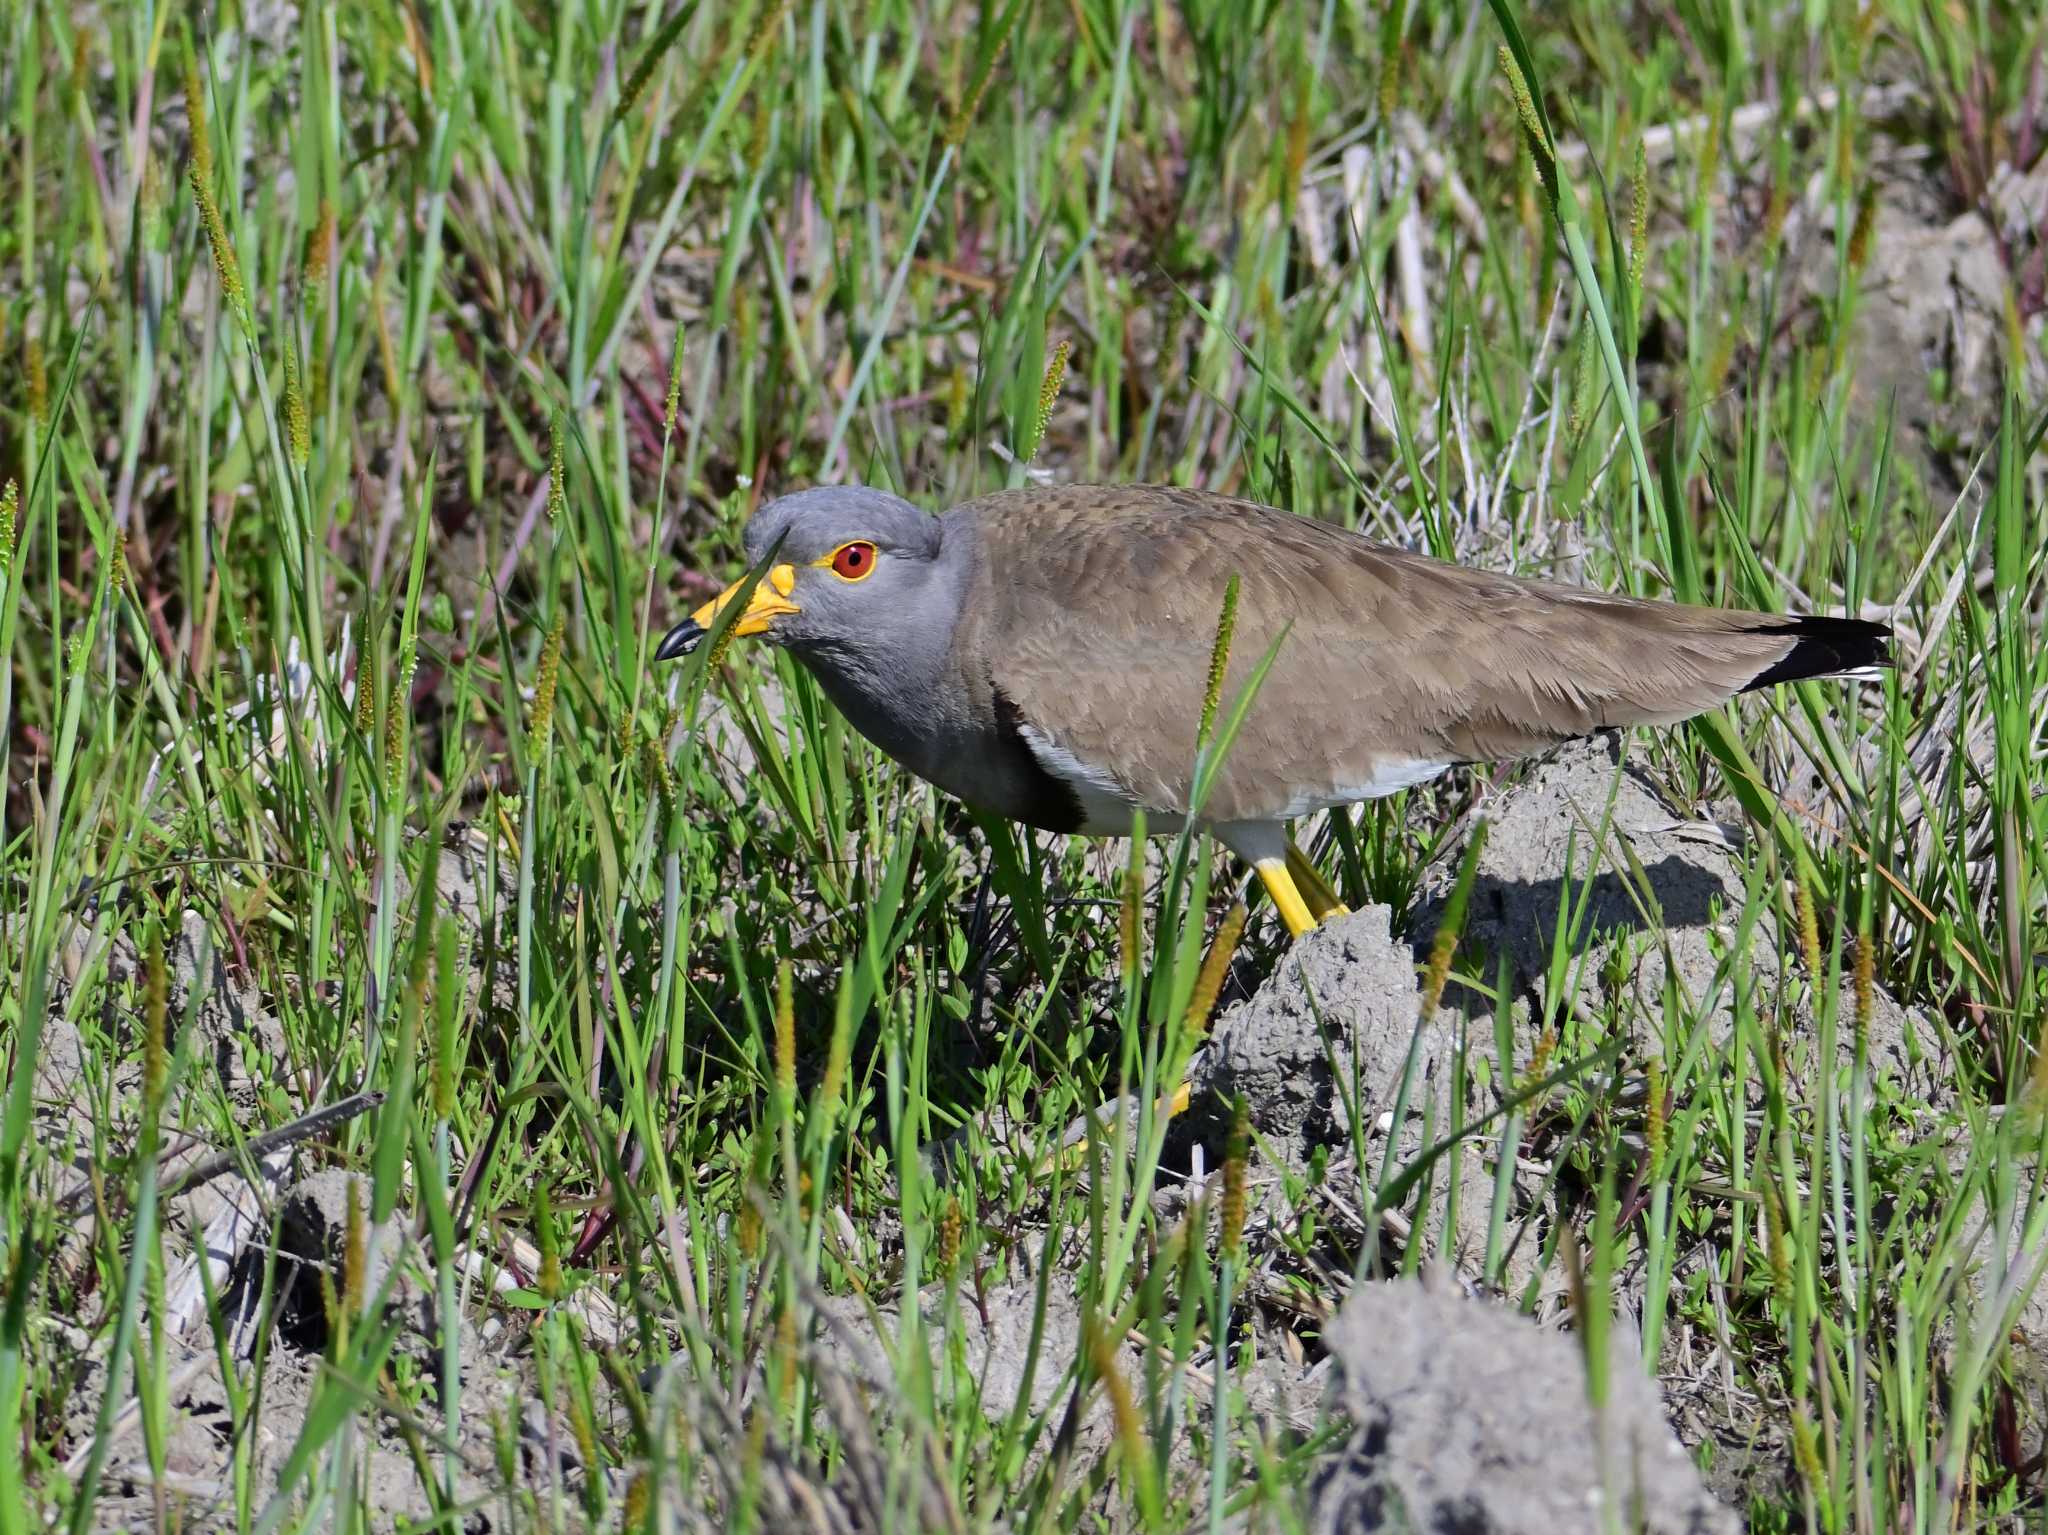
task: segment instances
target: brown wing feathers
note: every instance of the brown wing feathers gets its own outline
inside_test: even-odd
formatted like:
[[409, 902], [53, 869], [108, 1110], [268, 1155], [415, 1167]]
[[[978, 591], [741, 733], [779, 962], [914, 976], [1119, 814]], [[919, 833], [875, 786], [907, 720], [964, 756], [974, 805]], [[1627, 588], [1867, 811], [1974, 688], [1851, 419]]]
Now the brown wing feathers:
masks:
[[1184, 788], [1223, 588], [1232, 571], [1242, 580], [1229, 689], [1235, 688], [1283, 629], [1286, 635], [1208, 810], [1218, 818], [1276, 816], [1293, 800], [1381, 781], [1407, 764], [1506, 758], [1609, 726], [1676, 723], [1753, 687], [1886, 665], [1889, 630], [1863, 621], [1779, 616], [1636, 600], [1443, 564], [1282, 512], [1193, 492], [1150, 487], [1077, 487], [998, 494], [959, 509], [978, 522], [992, 569], [993, 609], [978, 623], [996, 680], [1020, 713], [1079, 758], [1153, 802]]

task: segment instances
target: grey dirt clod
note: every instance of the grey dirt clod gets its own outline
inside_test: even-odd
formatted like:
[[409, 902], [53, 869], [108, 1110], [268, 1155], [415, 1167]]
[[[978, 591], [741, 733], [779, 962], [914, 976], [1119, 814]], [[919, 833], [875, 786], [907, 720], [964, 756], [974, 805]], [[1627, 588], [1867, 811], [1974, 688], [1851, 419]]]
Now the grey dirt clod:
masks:
[[1633, 1356], [1622, 1351], [1609, 1362], [1605, 1411], [1595, 1415], [1579, 1339], [1540, 1328], [1506, 1308], [1414, 1280], [1364, 1284], [1356, 1289], [1325, 1337], [1339, 1368], [1338, 1401], [1353, 1427], [1341, 1446], [1323, 1458], [1311, 1477], [1309, 1530], [1319, 1535], [1536, 1535], [1612, 1531], [1641, 1535], [1733, 1535], [1740, 1527], [1735, 1513], [1716, 1502], [1665, 1420], [1660, 1393]]

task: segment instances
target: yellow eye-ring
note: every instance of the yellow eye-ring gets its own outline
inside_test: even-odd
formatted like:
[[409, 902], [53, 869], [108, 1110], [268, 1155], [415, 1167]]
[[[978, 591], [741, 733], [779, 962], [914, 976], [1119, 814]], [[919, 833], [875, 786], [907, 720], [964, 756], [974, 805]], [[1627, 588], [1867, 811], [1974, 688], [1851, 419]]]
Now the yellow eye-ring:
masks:
[[829, 564], [834, 574], [849, 582], [863, 580], [875, 569], [877, 552], [874, 544], [864, 541], [853, 541], [840, 546], [829, 558]]

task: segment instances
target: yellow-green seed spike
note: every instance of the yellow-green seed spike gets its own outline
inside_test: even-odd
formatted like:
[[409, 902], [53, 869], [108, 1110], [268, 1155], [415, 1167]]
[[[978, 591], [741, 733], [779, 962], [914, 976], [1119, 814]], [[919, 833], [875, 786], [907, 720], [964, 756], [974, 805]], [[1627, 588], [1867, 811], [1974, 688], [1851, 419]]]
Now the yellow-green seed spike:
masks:
[[210, 183], [214, 165], [203, 82], [196, 58], [189, 58], [186, 64], [184, 80], [191, 159], [195, 175]]
[[160, 921], [152, 929], [145, 952], [144, 1057], [143, 1077], [145, 1116], [153, 1116], [160, 1110], [168, 1079], [168, 983], [164, 952], [163, 928]]
[[1876, 204], [1876, 183], [1866, 183], [1860, 194], [1847, 255], [1850, 272], [1860, 275], [1867, 264], [1874, 231]]
[[435, 992], [436, 1047], [434, 1055], [432, 1085], [433, 1108], [437, 1119], [445, 1122], [454, 1116], [461, 1063], [458, 1057], [458, 1030], [464, 993], [459, 958], [459, 929], [453, 917], [442, 919], [437, 934]]
[[1512, 95], [1524, 141], [1534, 163], [1545, 197], [1555, 213], [1558, 205], [1557, 176], [1554, 158], [1529, 86], [1510, 49], [1502, 44], [1498, 51], [1498, 58]]
[[1142, 897], [1144, 874], [1144, 844], [1134, 836], [1130, 843], [1130, 853], [1119, 894], [1119, 977], [1128, 986], [1142, 967]]
[[543, 644], [528, 735], [528, 750], [537, 757], [546, 753], [550, 742], [559, 676], [560, 661], [565, 635], [566, 616], [558, 614]]
[[207, 238], [225, 304], [238, 321], [246, 326], [248, 322], [246, 296], [237, 259], [209, 181], [196, 161], [189, 167], [189, 178]]
[[1056, 344], [1043, 375], [1030, 439], [1024, 455], [1026, 463], [1034, 459], [1045, 437], [1051, 413], [1059, 397], [1066, 373], [1071, 343], [1063, 338]]
[[302, 258], [302, 283], [307, 290], [316, 289], [324, 282], [332, 261], [336, 239], [336, 216], [333, 204], [324, 197], [319, 204], [316, 224], [306, 237]]
[[1384, 13], [1380, 38], [1381, 50], [1381, 64], [1378, 83], [1379, 116], [1382, 123], [1390, 122], [1399, 101], [1403, 62], [1406, 0], [1395, 0]]
[[1206, 684], [1197, 742], [1205, 746], [1209, 740], [1220, 704], [1222, 690], [1226, 677], [1239, 597], [1239, 575], [1232, 571], [1227, 581]]
[[958, 149], [980, 108], [981, 103], [998, 64], [1009, 44], [1012, 35], [1025, 7], [1014, 3], [1008, 8], [1001, 25], [1001, 29], [985, 61], [977, 71], [963, 99], [945, 128], [944, 141], [949, 148]]
[[395, 688], [388, 703], [385, 721], [384, 748], [385, 781], [387, 788], [395, 793], [401, 781], [404, 759], [405, 723], [407, 690]]
[[[1871, 936], [1866, 933], [1858, 937], [1855, 948], [1853, 976], [1854, 1018], [1854, 1038], [1856, 1053], [1859, 1060], [1867, 1057], [1869, 1029], [1874, 1010], [1874, 978], [1875, 948]], [[2037, 1056], [2037, 1069], [2041, 1069]]]
[[695, 5], [684, 4], [677, 7], [657, 31], [643, 50], [623, 88], [613, 115], [615, 121], [629, 114], [643, 95], [657, 65], [675, 42], [681, 31], [695, 12]]
[[1650, 196], [1646, 146], [1639, 137], [1635, 147], [1633, 171], [1630, 228], [1629, 273], [1632, 301], [1639, 311], [1646, 269]]
[[16, 539], [20, 496], [18, 484], [11, 476], [0, 489], [0, 574], [10, 569]]
[[1134, 1475], [1149, 1464], [1143, 1425], [1129, 1384], [1118, 1365], [1114, 1335], [1099, 1321], [1091, 1320], [1087, 1325], [1091, 1364], [1104, 1385], [1111, 1402], [1114, 1431], [1126, 1465]]
[[758, 66], [778, 39], [780, 24], [789, 0], [776, 0], [765, 13], [750, 39], [747, 50], [749, 62]]
[[1818, 984], [1821, 977], [1821, 958], [1817, 916], [1809, 884], [1802, 870], [1795, 886], [1795, 908], [1801, 954], [1807, 970], [1810, 984]]
[[1575, 450], [1590, 428], [1595, 413], [1598, 384], [1596, 346], [1592, 325], [1588, 323], [1581, 326], [1567, 427], [1568, 445]]
[[1653, 1181], [1660, 1175], [1663, 1168], [1668, 1131], [1666, 1101], [1666, 1076], [1661, 1055], [1652, 1055], [1646, 1064], [1647, 1093], [1645, 1137], [1648, 1146], [1651, 1177]]
[[1220, 923], [1209, 950], [1199, 971], [1184, 1020], [1190, 1037], [1205, 1033], [1247, 919], [1247, 909], [1242, 901], [1233, 903]]
[[284, 352], [284, 371], [283, 392], [287, 442], [291, 461], [302, 468], [310, 462], [310, 421], [303, 389], [296, 349], [288, 336]]
[[1231, 1122], [1226, 1141], [1221, 1219], [1221, 1251], [1224, 1257], [1235, 1260], [1240, 1254], [1247, 1211], [1248, 1165], [1250, 1142], [1250, 1119], [1248, 1101], [1240, 1094], [1233, 1103]]
[[551, 421], [549, 470], [549, 488], [546, 503], [546, 513], [551, 524], [558, 524], [566, 507], [566, 473], [565, 424], [561, 413], [557, 412]]
[[795, 1036], [792, 970], [789, 960], [785, 958], [778, 963], [774, 1039], [776, 1078], [785, 1111], [794, 1103], [796, 1084]]
[[678, 417], [683, 371], [685, 330], [679, 321], [674, 332], [667, 388], [664, 405], [664, 437], [673, 435]]
[[352, 1319], [361, 1313], [367, 1286], [368, 1255], [366, 1221], [360, 1179], [351, 1176], [346, 1182], [343, 1260], [343, 1279], [340, 1297], [341, 1312], [345, 1319]]

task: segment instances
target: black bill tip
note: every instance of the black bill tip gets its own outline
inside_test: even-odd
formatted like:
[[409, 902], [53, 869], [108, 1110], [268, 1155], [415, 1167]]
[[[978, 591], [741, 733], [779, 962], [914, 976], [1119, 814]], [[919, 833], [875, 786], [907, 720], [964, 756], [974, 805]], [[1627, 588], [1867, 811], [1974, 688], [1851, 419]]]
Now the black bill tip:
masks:
[[694, 650], [707, 634], [706, 628], [693, 619], [685, 619], [666, 633], [654, 652], [654, 661], [669, 661], [687, 656]]

